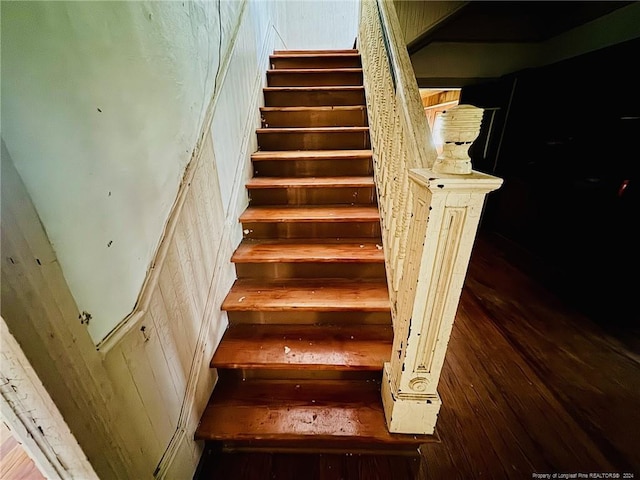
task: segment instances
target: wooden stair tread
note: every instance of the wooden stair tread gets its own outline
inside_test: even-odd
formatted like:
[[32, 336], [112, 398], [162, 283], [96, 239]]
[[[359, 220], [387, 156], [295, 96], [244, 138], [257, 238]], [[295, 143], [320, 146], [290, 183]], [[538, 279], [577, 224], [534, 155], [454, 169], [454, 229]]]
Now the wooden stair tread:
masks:
[[345, 86], [278, 86], [269, 86], [263, 88], [263, 92], [285, 92], [289, 91], [291, 92], [320, 91], [324, 92], [339, 91], [364, 91], [364, 87], [360, 85], [349, 85]]
[[304, 56], [304, 55], [313, 57], [322, 56], [360, 56], [360, 55], [357, 49], [348, 49], [326, 50], [316, 50], [312, 49], [308, 50], [303, 49], [301, 50], [274, 50], [274, 53], [270, 57], [270, 58], [282, 56], [288, 57], [289, 56]]
[[314, 74], [318, 73], [321, 74], [348, 73], [362, 73], [364, 69], [356, 67], [331, 67], [329, 68], [284, 68], [268, 69], [267, 72], [268, 75], [273, 74], [286, 74], [290, 73], [297, 74], [303, 74], [307, 73], [310, 74]]
[[350, 311], [383, 312], [389, 311], [390, 306], [386, 281], [372, 280], [314, 279], [261, 280], [243, 279], [237, 279], [222, 303], [222, 309], [226, 311], [299, 311], [332, 312]]
[[373, 177], [367, 176], [344, 176], [342, 177], [255, 177], [251, 179], [246, 183], [246, 188], [251, 189], [280, 188], [320, 188], [343, 187], [374, 187], [374, 182]]
[[239, 222], [267, 222], [272, 223], [295, 222], [370, 222], [379, 221], [380, 217], [379, 211], [376, 206], [348, 206], [341, 205], [337, 206], [263, 206], [249, 207], [240, 215]]
[[359, 380], [344, 381], [326, 380], [320, 381], [247, 379], [246, 381], [220, 378], [195, 434], [197, 440], [239, 441], [262, 440], [301, 441], [308, 440], [337, 442], [349, 448], [355, 448], [359, 445], [376, 444], [415, 446], [429, 442], [438, 441], [436, 436], [390, 434], [387, 429], [381, 402], [378, 382]]
[[284, 113], [297, 112], [303, 112], [307, 113], [331, 111], [362, 111], [366, 109], [366, 107], [362, 105], [355, 105], [351, 106], [347, 105], [338, 105], [334, 106], [294, 106], [272, 107], [260, 107], [260, 111], [264, 113], [267, 112], [280, 112]]
[[239, 324], [230, 326], [225, 333], [222, 340], [211, 361], [211, 368], [289, 369], [293, 367], [323, 370], [359, 370], [382, 371], [383, 364], [390, 359], [393, 336], [391, 325], [361, 325], [353, 326], [321, 325], [275, 325]]
[[255, 130], [259, 134], [291, 134], [314, 133], [335, 133], [368, 132], [370, 127], [360, 126], [352, 126], [346, 127], [342, 126], [340, 127], [275, 127], [259, 128]]
[[314, 150], [292, 151], [258, 151], [251, 154], [251, 161], [282, 160], [343, 160], [372, 159], [372, 149], [358, 149], [356, 150]]
[[349, 263], [362, 263], [367, 262], [384, 263], [384, 254], [380, 243], [371, 242], [370, 238], [361, 242], [351, 243], [299, 243], [278, 241], [270, 242], [253, 242], [243, 241], [238, 247], [232, 256], [231, 261], [235, 263], [266, 263], [285, 262], [289, 263], [308, 262]]

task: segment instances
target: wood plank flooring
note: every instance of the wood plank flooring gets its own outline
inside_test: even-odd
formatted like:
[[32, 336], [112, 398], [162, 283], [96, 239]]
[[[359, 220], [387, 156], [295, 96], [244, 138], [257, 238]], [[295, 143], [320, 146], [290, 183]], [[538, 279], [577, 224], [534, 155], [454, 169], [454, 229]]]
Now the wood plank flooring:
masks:
[[25, 450], [21, 443], [18, 442], [10, 430], [4, 422], [0, 420], [0, 480], [45, 480], [45, 478]]
[[443, 403], [436, 430], [439, 441], [423, 445], [414, 456], [316, 453], [237, 453], [205, 452], [197, 480], [242, 479], [320, 479], [369, 480], [532, 479], [534, 473], [583, 473], [589, 478], [606, 478], [594, 474], [615, 473], [621, 478], [640, 478], [640, 335], [637, 327], [622, 327], [612, 318], [610, 324], [600, 325], [545, 287], [536, 273], [542, 268], [539, 259], [533, 259], [500, 237], [481, 231], [473, 252], [439, 387]]

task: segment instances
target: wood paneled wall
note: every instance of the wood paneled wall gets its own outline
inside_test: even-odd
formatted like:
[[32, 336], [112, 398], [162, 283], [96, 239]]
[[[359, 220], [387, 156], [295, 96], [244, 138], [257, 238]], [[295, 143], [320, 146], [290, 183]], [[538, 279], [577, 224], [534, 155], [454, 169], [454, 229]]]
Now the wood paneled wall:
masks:
[[435, 1], [423, 2], [408, 0], [394, 0], [394, 4], [400, 25], [404, 35], [405, 43], [408, 45], [441, 21], [453, 13], [458, 9], [468, 3], [467, 1]]

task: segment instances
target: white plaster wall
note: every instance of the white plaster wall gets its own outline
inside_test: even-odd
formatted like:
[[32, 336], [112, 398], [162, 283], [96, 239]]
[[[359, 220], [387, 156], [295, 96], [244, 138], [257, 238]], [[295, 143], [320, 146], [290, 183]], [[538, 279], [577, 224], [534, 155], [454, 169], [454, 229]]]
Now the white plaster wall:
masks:
[[281, 35], [285, 49], [352, 49], [357, 35], [359, 10], [359, 0], [275, 0], [277, 15], [275, 19], [275, 24]]
[[93, 315], [87, 329], [97, 343], [132, 310], [159, 241], [185, 167], [190, 158], [211, 99], [220, 53], [227, 50], [243, 2], [233, 1], [210, 2], [190, 1], [178, 2], [2, 2], [2, 135], [42, 220], [80, 310]]
[[[2, 135], [46, 229], [78, 307], [92, 316], [87, 328], [97, 344], [132, 311], [157, 248], [184, 171], [201, 131], [214, 90], [218, 88], [219, 100], [211, 131], [218, 164], [219, 183], [226, 212], [237, 196], [233, 191], [238, 172], [238, 159], [257, 145], [244, 135], [247, 109], [253, 99], [244, 92], [254, 87], [255, 76], [238, 78], [242, 88], [222, 86], [221, 67], [228, 58], [244, 2], [238, 0], [188, 1], [85, 2], [2, 2]], [[252, 0], [248, 25], [255, 30], [238, 45], [240, 61], [264, 70], [257, 59], [265, 48], [351, 48], [356, 35], [358, 0]]]
[[[359, 8], [358, 0], [250, 0], [248, 4], [248, 22], [240, 27], [250, 31], [239, 33], [234, 53], [238, 62], [231, 65], [225, 75], [233, 81], [225, 81], [216, 102], [211, 129], [220, 185], [225, 212], [238, 212], [243, 208], [242, 198], [247, 196], [243, 190], [237, 192], [234, 188], [244, 189], [244, 185], [233, 182], [243, 172], [251, 174], [249, 163], [237, 159], [245, 159], [258, 148], [254, 135], [246, 136], [246, 124], [249, 120], [259, 125], [259, 113], [257, 109], [247, 119], [246, 110], [257, 100], [247, 92], [258, 93], [257, 101], [263, 105], [261, 85], [256, 85], [256, 81], [265, 82], [268, 65], [265, 61], [274, 49], [337, 49], [352, 48], [356, 37]], [[257, 68], [258, 77], [238, 74], [248, 71], [249, 67]], [[241, 202], [236, 204], [239, 197]]]

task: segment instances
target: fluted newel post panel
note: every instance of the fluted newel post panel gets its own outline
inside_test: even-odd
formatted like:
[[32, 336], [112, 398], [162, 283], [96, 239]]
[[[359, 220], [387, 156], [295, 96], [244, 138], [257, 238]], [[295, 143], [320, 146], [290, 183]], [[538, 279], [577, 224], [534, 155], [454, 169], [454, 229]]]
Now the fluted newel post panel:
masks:
[[501, 186], [502, 179], [474, 171], [465, 175], [437, 173], [428, 169], [414, 169], [409, 172], [412, 216], [407, 245], [410, 260], [405, 266], [397, 295], [394, 324], [394, 342], [391, 359], [384, 367], [382, 395], [387, 423], [390, 431], [396, 433], [433, 434], [441, 404], [437, 388], [469, 261], [486, 195]]

